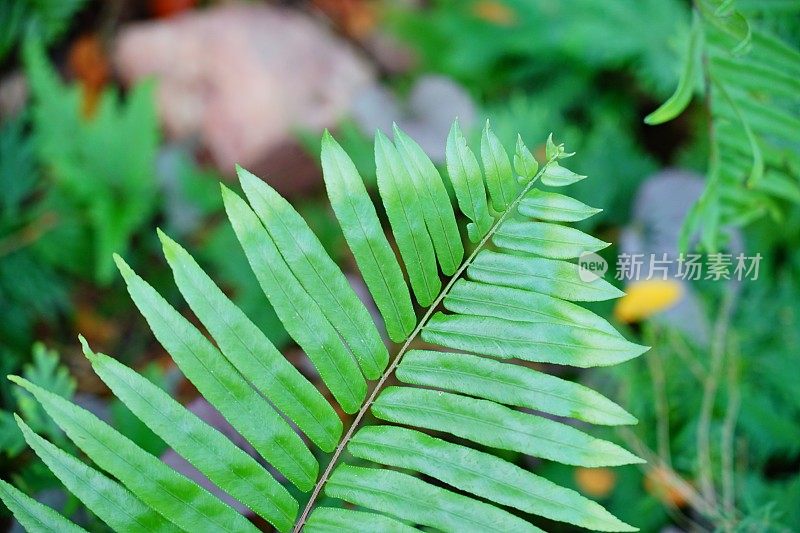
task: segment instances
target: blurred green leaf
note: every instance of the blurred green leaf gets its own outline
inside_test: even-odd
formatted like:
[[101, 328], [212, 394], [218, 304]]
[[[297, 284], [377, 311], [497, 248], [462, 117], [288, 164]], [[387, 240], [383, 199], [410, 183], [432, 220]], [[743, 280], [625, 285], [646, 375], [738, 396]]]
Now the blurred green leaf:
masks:
[[[54, 394], [67, 399], [71, 399], [76, 389], [76, 381], [70, 374], [68, 369], [61, 364], [59, 355], [55, 350], [47, 349], [42, 343], [36, 342], [32, 349], [32, 362], [24, 366], [22, 373], [25, 379]], [[17, 403], [17, 411], [31, 428], [37, 433], [45, 435], [51, 439], [57, 441], [63, 440], [63, 432], [44, 411], [40, 404], [35, 400], [31, 394], [19, 388], [13, 388]]]
[[53, 42], [65, 32], [73, 15], [82, 8], [87, 0], [4, 0], [0, 5], [0, 61], [13, 49], [13, 47], [26, 36], [36, 37], [46, 44]]
[[79, 221], [91, 231], [95, 279], [101, 283], [110, 281], [113, 270], [112, 253], [126, 251], [130, 237], [153, 214], [157, 199], [154, 172], [155, 155], [159, 138], [152, 83], [144, 83], [134, 86], [124, 105], [113, 91], [107, 90], [102, 93], [95, 112], [90, 118], [82, 114], [82, 93], [77, 85], [65, 86], [46, 58], [40, 42], [32, 40], [26, 42], [24, 53], [25, 64], [33, 96], [33, 122], [38, 153], [56, 188], [51, 193], [74, 208]]

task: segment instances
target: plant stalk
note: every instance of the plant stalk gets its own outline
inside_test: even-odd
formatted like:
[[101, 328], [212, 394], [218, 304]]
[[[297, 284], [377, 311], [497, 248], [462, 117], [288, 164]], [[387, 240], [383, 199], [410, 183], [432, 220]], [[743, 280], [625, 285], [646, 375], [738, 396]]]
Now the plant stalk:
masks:
[[452, 286], [460, 277], [496, 231], [545, 171], [558, 157], [554, 156], [547, 162], [522, 190], [477, 245], [474, 250], [453, 275], [419, 321], [416, 327], [410, 334], [390, 364], [375, 385], [366, 401], [359, 410], [330, 459], [320, 478], [316, 484], [307, 503], [294, 528], [292, 533], [300, 533], [322, 489], [338, 460], [359, 424], [382, 389], [387, 379], [391, 376], [412, 343], [422, 330]]

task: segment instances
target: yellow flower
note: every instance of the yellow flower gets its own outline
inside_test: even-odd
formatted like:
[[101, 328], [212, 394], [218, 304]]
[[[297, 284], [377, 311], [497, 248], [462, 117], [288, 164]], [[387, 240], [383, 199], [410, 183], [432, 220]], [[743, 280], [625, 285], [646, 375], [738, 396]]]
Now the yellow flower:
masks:
[[683, 286], [676, 280], [646, 280], [631, 283], [626, 289], [627, 294], [618, 301], [614, 310], [614, 315], [617, 320], [627, 323], [636, 322], [672, 307], [679, 301], [683, 293]]

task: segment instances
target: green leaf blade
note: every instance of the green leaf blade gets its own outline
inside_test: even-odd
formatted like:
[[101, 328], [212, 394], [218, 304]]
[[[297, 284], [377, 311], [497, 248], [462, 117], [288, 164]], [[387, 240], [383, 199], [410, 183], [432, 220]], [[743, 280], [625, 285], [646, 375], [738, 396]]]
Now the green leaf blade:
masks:
[[587, 176], [578, 174], [562, 166], [555, 162], [550, 162], [545, 168], [541, 177], [541, 182], [545, 185], [556, 187], [564, 187], [573, 184], [586, 178]]
[[118, 255], [114, 258], [125, 280], [129, 293], [156, 337], [168, 352], [181, 370], [203, 395], [259, 453], [302, 490], [307, 490], [314, 485], [318, 471], [318, 463], [301, 439], [288, 424], [245, 380], [223, 355], [190, 323], [173, 308], [146, 282], [135, 273]]
[[342, 271], [332, 260], [305, 221], [287, 201], [266, 183], [243, 168], [237, 167], [240, 183], [254, 211], [261, 220], [287, 264], [305, 290], [314, 297], [324, 315], [345, 341], [359, 363], [365, 376], [369, 379], [379, 378], [388, 363], [388, 352], [369, 313], [350, 285]]
[[339, 508], [319, 507], [314, 510], [304, 528], [308, 533], [350, 533], [356, 531], [379, 531], [383, 533], [414, 533], [418, 530], [386, 516], [372, 513]]
[[17, 415], [16, 420], [27, 442], [57, 478], [95, 514], [104, 522], [116, 531], [126, 531], [142, 533], [159, 532], [169, 533], [183, 531], [145, 504], [121, 485], [62, 450], [35, 433]]
[[450, 348], [499, 357], [573, 366], [583, 368], [614, 365], [634, 358], [645, 352], [648, 348], [629, 342], [619, 335], [610, 335], [604, 332], [545, 322], [523, 323], [490, 317], [482, 317], [466, 315], [447, 315], [437, 312], [423, 328], [422, 338], [427, 342]]
[[234, 304], [230, 301], [185, 249], [159, 231], [165, 255], [173, 273], [178, 288], [195, 313], [214, 338], [223, 354], [257, 389], [266, 398], [285, 414], [313, 441], [324, 451], [329, 452], [335, 448], [343, 430], [342, 423], [335, 411], [316, 388], [280, 353], [257, 326]]
[[586, 253], [596, 252], [609, 246], [610, 244], [571, 227], [542, 222], [534, 222], [509, 219], [502, 223], [492, 237], [494, 244], [501, 248], [514, 251], [527, 253], [553, 259], [570, 259], [577, 258]]
[[[494, 210], [498, 212], [504, 212], [519, 193], [521, 186], [514, 177], [514, 173], [508, 156], [499, 139], [490, 128], [488, 119], [482, 132], [480, 152], [485, 173], [486, 183], [491, 199]], [[526, 165], [531, 164], [527, 160]]]
[[572, 327], [601, 331], [613, 335], [620, 336], [610, 323], [596, 314], [576, 304], [550, 296], [521, 289], [487, 284], [460, 279], [453, 286], [445, 298], [444, 307], [448, 310], [459, 314], [499, 318], [513, 321], [533, 323], [542, 322], [550, 322]]
[[581, 273], [577, 265], [563, 261], [540, 258], [516, 256], [485, 250], [480, 252], [467, 270], [469, 277], [473, 280], [490, 284], [522, 289], [572, 301], [602, 301], [620, 297], [624, 293], [600, 277], [587, 281], [581, 280]]
[[372, 407], [373, 414], [380, 419], [396, 423], [441, 431], [487, 446], [514, 451], [570, 465], [591, 467], [606, 466], [615, 466], [638, 463], [642, 460], [613, 443], [594, 438], [570, 426], [534, 415], [518, 412], [493, 402], [437, 391], [395, 386], [384, 389]]
[[417, 324], [409, 292], [396, 257], [383, 232], [374, 206], [352, 161], [330, 134], [326, 131], [323, 137], [321, 159], [325, 184], [332, 207], [367, 286], [384, 320], [389, 338], [396, 342], [404, 340]]
[[430, 305], [436, 297], [441, 287], [433, 245], [425, 225], [425, 220], [413, 185], [408, 178], [408, 174], [396, 149], [384, 134], [377, 132], [375, 142], [375, 151], [376, 171], [379, 191], [402, 258], [406, 267], [413, 291], [419, 304], [424, 307]]
[[515, 149], [514, 160], [514, 169], [518, 175], [517, 179], [522, 183], [527, 183], [534, 178], [538, 170], [538, 163], [522, 140], [522, 136], [518, 134]]
[[588, 387], [528, 368], [468, 354], [418, 350], [412, 350], [405, 355], [396, 372], [397, 378], [404, 383], [438, 388], [493, 401], [498, 403], [531, 409], [562, 417], [569, 417], [595, 424], [610, 425], [634, 424], [638, 421], [620, 406]]
[[564, 488], [493, 455], [439, 439], [411, 429], [385, 426], [370, 426], [361, 429], [353, 438], [347, 449], [359, 458], [390, 466], [417, 471], [454, 487], [502, 505], [506, 505], [529, 513], [599, 531], [633, 531], [637, 530], [617, 519], [601, 506], [572, 490]]
[[541, 531], [523, 520], [493, 506], [434, 486], [411, 476], [394, 471], [357, 467], [344, 464], [338, 467], [331, 477], [326, 488], [326, 494], [358, 505], [388, 513], [403, 519], [445, 531], [497, 531], [537, 532]]
[[200, 486], [171, 469], [155, 457], [145, 452], [128, 439], [87, 411], [24, 380], [12, 376], [10, 379], [32, 393], [69, 437], [94, 463], [118, 479], [140, 499], [181, 528], [190, 531], [211, 527], [230, 532], [257, 531], [244, 517]]
[[357, 411], [366, 396], [366, 383], [353, 356], [343, 344], [337, 333], [324, 316], [315, 301], [303, 288], [289, 270], [267, 232], [255, 214], [240, 197], [227, 188], [223, 188], [223, 199], [227, 213], [253, 271], [286, 330], [305, 351], [325, 383], [345, 412], [352, 413]]
[[685, 110], [691, 100], [696, 80], [699, 60], [699, 51], [702, 45], [702, 27], [699, 16], [695, 16], [693, 23], [683, 68], [675, 91], [668, 100], [644, 118], [644, 122], [649, 125], [658, 125], [672, 120]]
[[601, 209], [593, 208], [571, 197], [557, 193], [547, 192], [533, 187], [520, 202], [518, 209], [519, 213], [527, 217], [552, 222], [575, 222], [583, 220], [603, 210]]
[[470, 149], [456, 121], [453, 125], [448, 136], [446, 147], [446, 164], [449, 177], [457, 198], [459, 208], [471, 222], [467, 224], [468, 236], [471, 242], [478, 242], [489, 230], [494, 222], [493, 218], [490, 214], [480, 166], [474, 154]]
[[414, 140], [394, 125], [394, 135], [397, 148], [403, 162], [415, 186], [425, 220], [442, 272], [446, 275], [451, 275], [456, 271], [464, 256], [464, 250], [450, 199], [440, 174], [428, 156]]
[[31, 533], [86, 533], [86, 530], [68, 520], [52, 509], [31, 498], [4, 480], [0, 480], [0, 498], [23, 527]]
[[251, 457], [217, 430], [208, 425], [144, 377], [106, 355], [93, 353], [84, 342], [84, 351], [96, 373], [126, 406], [155, 433], [217, 486], [244, 504], [282, 531], [290, 530], [299, 507], [288, 491]]

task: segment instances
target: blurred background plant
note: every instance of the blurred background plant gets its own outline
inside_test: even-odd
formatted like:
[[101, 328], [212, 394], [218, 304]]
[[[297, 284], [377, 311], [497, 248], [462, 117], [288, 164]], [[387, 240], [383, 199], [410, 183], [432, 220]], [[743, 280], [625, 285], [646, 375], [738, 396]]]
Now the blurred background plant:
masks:
[[[791, 531], [800, 523], [800, 405], [795, 383], [800, 362], [800, 208], [800, 2], [793, 0], [459, 0], [325, 0], [244, 2], [179, 0], [7, 0], [0, 9], [0, 368], [84, 404], [167, 463], [175, 456], [97, 381], [76, 348], [75, 333], [82, 332], [93, 346], [136, 367], [211, 423], [222, 424], [175, 370], [134, 311], [111, 267], [111, 252], [117, 252], [178, 304], [177, 294], [157, 253], [155, 226], [180, 239], [275, 343], [290, 355], [296, 352], [255, 281], [222, 214], [218, 182], [230, 185], [235, 161], [263, 176], [299, 208], [330, 253], [346, 270], [351, 261], [325, 201], [317, 158], [322, 128], [330, 126], [374, 189], [372, 135], [396, 122], [417, 139], [435, 162], [442, 163], [446, 131], [455, 116], [476, 144], [486, 117], [510, 151], [519, 133], [541, 161], [550, 131], [576, 151], [572, 169], [594, 177], [572, 185], [567, 193], [604, 211], [582, 227], [616, 244], [602, 253], [612, 266], [618, 253], [678, 253], [680, 248], [762, 255], [758, 281], [628, 281], [628, 296], [615, 308], [599, 305], [594, 310], [625, 326], [632, 340], [655, 347], [644, 357], [616, 368], [564, 376], [605, 390], [640, 418], [638, 427], [608, 436], [635, 448], [650, 463], [614, 471], [532, 463], [523, 465], [601, 501], [620, 517], [646, 531]], [[69, 443], [30, 400], [0, 381], [0, 471], [5, 478], [96, 531], [103, 526], [67, 494], [32, 453], [25, 451], [11, 413], [17, 411], [36, 432], [69, 449]], [[567, 530], [562, 524], [542, 523], [549, 530]], [[173, 467], [195, 476], [186, 464]]]

